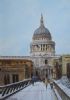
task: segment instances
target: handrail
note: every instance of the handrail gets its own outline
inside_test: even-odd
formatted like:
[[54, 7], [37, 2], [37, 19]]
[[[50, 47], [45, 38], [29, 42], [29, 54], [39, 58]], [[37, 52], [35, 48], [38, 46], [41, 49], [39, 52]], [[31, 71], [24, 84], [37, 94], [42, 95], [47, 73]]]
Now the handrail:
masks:
[[62, 99], [63, 100], [70, 100], [70, 97], [63, 91], [64, 90], [60, 88], [58, 84], [54, 81], [55, 82], [53, 82], [55, 87]]
[[17, 82], [10, 84], [2, 86], [0, 86], [0, 100], [4, 100], [8, 97], [21, 90], [31, 84], [31, 79], [25, 79], [25, 80], [18, 82]]

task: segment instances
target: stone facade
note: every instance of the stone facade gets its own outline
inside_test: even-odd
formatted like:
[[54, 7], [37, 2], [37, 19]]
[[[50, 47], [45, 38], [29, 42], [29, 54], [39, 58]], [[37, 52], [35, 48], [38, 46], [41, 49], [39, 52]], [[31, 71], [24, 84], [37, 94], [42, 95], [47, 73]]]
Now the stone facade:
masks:
[[58, 59], [54, 59], [54, 65], [55, 75], [56, 79], [58, 79], [62, 77], [63, 76], [68, 76], [66, 77], [70, 78], [70, 55], [64, 55], [60, 56]]
[[51, 34], [47, 28], [45, 28], [43, 20], [43, 16], [41, 14], [40, 27], [35, 30], [33, 36], [32, 41], [30, 45], [30, 52], [31, 56], [46, 56], [44, 55], [48, 56], [46, 55], [50, 56], [54, 56], [55, 54], [55, 43], [56, 42], [52, 41], [52, 37]]
[[59, 55], [56, 55], [55, 52], [55, 43], [52, 39], [52, 37], [50, 32], [44, 25], [43, 18], [42, 14], [41, 17], [39, 29], [38, 27], [34, 32], [32, 39], [32, 41], [30, 45], [30, 56], [32, 60], [34, 63], [34, 67], [39, 71], [40, 75], [45, 77], [47, 73], [48, 75], [49, 73], [48, 78], [51, 74], [51, 78], [52, 77], [56, 79], [62, 78], [61, 77], [62, 75], [66, 75], [70, 76], [70, 55], [61, 55], [63, 56]]
[[22, 79], [30, 78], [32, 73], [33, 73], [33, 64], [31, 60], [19, 59], [16, 58], [15, 60], [15, 57], [11, 57], [10, 60], [7, 56], [5, 60], [5, 58], [1, 59], [0, 60], [0, 85], [8, 84], [20, 81], [24, 80]]
[[50, 75], [48, 75], [48, 79], [49, 77], [50, 76], [52, 74], [52, 75], [51, 77], [55, 76], [53, 74], [51, 73], [53, 72], [54, 66], [54, 62], [53, 64], [54, 59], [60, 58], [58, 57], [60, 56], [56, 56], [55, 53], [55, 43], [52, 39], [52, 37], [50, 31], [45, 27], [43, 19], [43, 17], [41, 14], [40, 24], [39, 28], [37, 28], [34, 32], [32, 39], [32, 41], [30, 45], [30, 58], [31, 56], [33, 63], [34, 61], [34, 67], [39, 71], [40, 75], [46, 77], [46, 74], [49, 74], [50, 74]]
[[61, 56], [62, 69], [62, 75], [68, 75], [66, 76], [70, 77], [70, 55], [65, 55]]

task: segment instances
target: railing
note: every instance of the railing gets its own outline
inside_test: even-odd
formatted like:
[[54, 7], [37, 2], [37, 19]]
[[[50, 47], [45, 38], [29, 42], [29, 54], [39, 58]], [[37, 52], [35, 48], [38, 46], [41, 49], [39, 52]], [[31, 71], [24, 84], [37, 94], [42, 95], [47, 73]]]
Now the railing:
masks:
[[0, 86], [0, 100], [4, 100], [8, 97], [21, 90], [31, 84], [31, 79], [28, 79], [18, 82], [7, 85], [3, 86]]
[[54, 81], [55, 82], [53, 82], [55, 87], [59, 94], [62, 99], [63, 100], [70, 100], [70, 97], [63, 91], [64, 90], [60, 88], [58, 84]]

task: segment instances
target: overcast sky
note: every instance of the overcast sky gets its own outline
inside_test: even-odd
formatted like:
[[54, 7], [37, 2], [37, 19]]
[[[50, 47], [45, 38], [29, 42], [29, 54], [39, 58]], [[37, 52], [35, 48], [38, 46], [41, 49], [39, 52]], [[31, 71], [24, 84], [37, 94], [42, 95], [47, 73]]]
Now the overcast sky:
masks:
[[0, 56], [19, 56], [29, 55], [30, 49], [30, 42], [32, 41], [32, 37], [34, 32], [36, 28], [38, 28], [40, 24], [40, 20], [41, 14], [42, 12], [44, 19], [44, 23], [45, 25], [49, 30], [51, 32], [52, 38], [55, 42], [56, 44], [56, 54], [70, 54], [70, 0], [0, 0]]

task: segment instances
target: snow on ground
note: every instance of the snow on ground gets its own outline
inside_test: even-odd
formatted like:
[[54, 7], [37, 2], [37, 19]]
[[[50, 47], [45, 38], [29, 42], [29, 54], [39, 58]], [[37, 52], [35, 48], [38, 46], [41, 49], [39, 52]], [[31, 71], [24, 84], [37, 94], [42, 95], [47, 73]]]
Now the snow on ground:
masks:
[[59, 80], [57, 81], [54, 82], [66, 93], [70, 98], [70, 88], [68, 88], [64, 85], [62, 84], [61, 80]]
[[18, 92], [7, 99], [8, 100], [57, 100], [57, 99], [53, 90], [51, 88], [49, 83], [47, 87], [47, 89], [44, 83], [42, 82], [37, 82], [33, 84], [35, 85], [34, 86], [32, 85], [29, 86], [19, 92]]
[[61, 78], [60, 80], [54, 81], [66, 94], [70, 97], [70, 88], [67, 87], [67, 81], [69, 80], [66, 79], [62, 80]]

